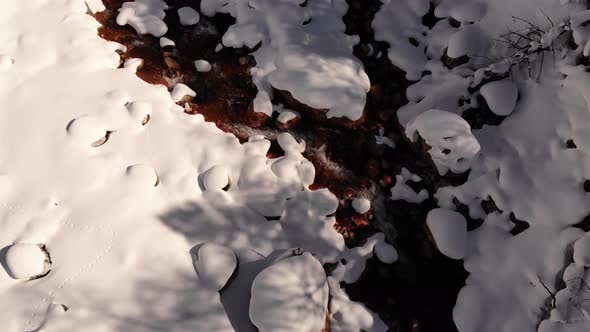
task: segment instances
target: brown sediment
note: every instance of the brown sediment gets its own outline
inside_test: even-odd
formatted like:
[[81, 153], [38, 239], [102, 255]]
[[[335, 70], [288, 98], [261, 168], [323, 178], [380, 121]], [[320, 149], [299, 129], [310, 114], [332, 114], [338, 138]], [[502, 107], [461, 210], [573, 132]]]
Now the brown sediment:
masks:
[[[458, 291], [464, 284], [466, 274], [460, 261], [449, 260], [437, 252], [424, 227], [426, 213], [437, 205], [431, 195], [441, 186], [462, 184], [467, 175], [439, 176], [423, 145], [409, 142], [397, 120], [396, 110], [407, 102], [404, 92], [410, 83], [404, 78], [404, 74], [387, 59], [388, 44], [374, 40], [371, 22], [380, 5], [379, 0], [349, 0], [349, 12], [343, 19], [347, 26], [347, 33], [359, 35], [361, 42], [354, 48], [354, 55], [361, 60], [372, 83], [363, 115], [359, 120], [327, 119], [324, 110], [312, 108], [298, 101], [287, 91], [274, 90], [273, 103], [280, 104], [299, 113], [301, 118], [286, 125], [278, 123], [276, 113], [271, 117], [253, 111], [252, 102], [257, 92], [250, 75], [250, 70], [255, 64], [251, 49], [224, 48], [218, 52], [214, 51], [223, 34], [234, 21], [230, 16], [218, 14], [210, 18], [202, 15], [199, 25], [188, 27], [180, 25], [175, 8], [190, 6], [198, 10], [200, 1], [182, 0], [166, 0], [171, 9], [167, 11], [165, 21], [169, 29], [165, 36], [177, 44], [173, 47], [160, 48], [158, 38], [148, 35], [139, 35], [129, 26], [119, 27], [115, 21], [118, 10], [125, 0], [103, 0], [108, 9], [94, 16], [103, 25], [99, 30], [100, 37], [128, 46], [121, 59], [140, 58], [145, 61], [137, 73], [139, 77], [152, 84], [162, 84], [168, 87], [178, 82], [186, 83], [198, 95], [188, 102], [187, 116], [202, 114], [207, 121], [215, 123], [220, 129], [235, 134], [242, 142], [255, 133], [262, 133], [273, 141], [278, 133], [287, 131], [297, 139], [304, 139], [307, 147], [304, 155], [315, 165], [316, 175], [312, 189], [327, 188], [339, 199], [335, 227], [345, 238], [348, 245], [358, 245], [378, 230], [385, 232], [389, 242], [394, 242], [400, 254], [400, 261], [389, 266], [370, 258], [365, 272], [359, 282], [345, 287], [353, 300], [360, 301], [379, 314], [393, 331], [456, 331], [452, 318], [452, 310]], [[415, 189], [427, 189], [432, 197], [419, 205], [387, 199], [396, 174], [400, 173], [402, 166], [422, 177], [423, 181], [411, 187]], [[380, 200], [379, 211], [374, 209], [362, 215], [356, 213], [349, 203], [356, 197]], [[396, 143], [396, 149], [377, 144], [375, 138], [380, 129]], [[198, 73], [192, 62], [203, 58], [214, 65], [209, 73]], [[269, 157], [277, 157], [283, 154], [275, 139], [270, 146]], [[376, 225], [374, 218], [378, 213], [381, 217], [380, 224], [394, 225], [395, 232]]]

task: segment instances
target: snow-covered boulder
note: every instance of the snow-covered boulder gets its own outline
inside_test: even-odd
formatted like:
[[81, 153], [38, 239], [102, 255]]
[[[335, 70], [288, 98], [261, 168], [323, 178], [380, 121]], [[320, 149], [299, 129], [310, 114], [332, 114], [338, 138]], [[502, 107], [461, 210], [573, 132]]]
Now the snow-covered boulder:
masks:
[[29, 243], [15, 243], [6, 250], [3, 264], [6, 271], [9, 276], [14, 279], [23, 279], [27, 280], [36, 278], [45, 274], [49, 271], [50, 265], [48, 256], [41, 245]]
[[388, 264], [394, 263], [398, 258], [398, 254], [395, 248], [391, 245], [383, 241], [378, 241], [375, 245], [373, 249], [375, 256], [382, 262]]
[[479, 20], [483, 18], [486, 13], [487, 9], [487, 3], [475, 0], [470, 1], [466, 1], [460, 4], [451, 7], [448, 11], [448, 15], [454, 19], [460, 22], [474, 22]]
[[107, 133], [108, 130], [106, 125], [96, 117], [84, 115], [72, 120], [67, 127], [67, 132], [69, 137], [78, 144], [85, 146], [90, 146], [97, 147], [105, 143], [108, 138]]
[[191, 249], [191, 255], [194, 269], [203, 285], [208, 288], [217, 291], [221, 290], [225, 286], [237, 267], [238, 262], [234, 251], [224, 246], [213, 243], [206, 243], [197, 246]]
[[194, 62], [195, 67], [198, 72], [209, 72], [212, 68], [212, 66], [208, 61], [200, 59], [195, 61]]
[[480, 90], [481, 95], [483, 96], [492, 112], [501, 116], [506, 116], [513, 112], [518, 98], [518, 89], [516, 85], [513, 81], [505, 79], [505, 80], [496, 81], [485, 84]]
[[191, 89], [186, 85], [182, 83], [177, 83], [173, 88], [172, 92], [171, 93], [171, 97], [174, 102], [179, 102], [183, 100], [186, 96], [192, 97], [196, 97], [196, 92]]
[[189, 25], [193, 25], [198, 23], [200, 19], [199, 13], [197, 11], [190, 7], [183, 7], [177, 10], [180, 21], [181, 24], [185, 26]]
[[218, 165], [211, 168], [204, 174], [203, 183], [205, 190], [221, 190], [225, 188], [229, 185], [229, 172], [228, 168], [222, 165]]
[[132, 2], [125, 2], [122, 6], [116, 19], [117, 24], [123, 26], [129, 24], [140, 34], [151, 34], [156, 37], [161, 37], [166, 33], [168, 29], [166, 24], [163, 20], [165, 16], [164, 10], [168, 8], [164, 1], [158, 0], [136, 0]]
[[363, 214], [369, 211], [371, 207], [371, 203], [368, 199], [364, 198], [354, 198], [351, 204], [353, 208], [357, 213], [362, 214]]
[[436, 109], [432, 109], [421, 114], [408, 123], [405, 134], [412, 142], [416, 142], [420, 135], [431, 148], [428, 152], [441, 175], [445, 174], [449, 169], [456, 173], [461, 173], [469, 169], [471, 160], [476, 156], [480, 149], [480, 145], [477, 140], [473, 135], [469, 124], [462, 118], [456, 114]]
[[461, 259], [465, 257], [467, 249], [467, 225], [466, 220], [462, 215], [455, 211], [439, 208], [430, 211], [427, 216], [427, 224], [429, 229], [433, 236], [439, 251], [447, 257], [455, 259]]
[[260, 332], [319, 332], [324, 328], [326, 319], [328, 302], [329, 288], [326, 275], [320, 262], [307, 252], [302, 254], [284, 259], [267, 268], [257, 275], [252, 286], [249, 313], [250, 319]]
[[457, 32], [450, 37], [448, 44], [447, 55], [451, 58], [455, 59], [464, 56], [477, 56], [484, 53], [484, 51], [489, 45], [487, 41], [488, 39], [482, 29], [475, 25], [468, 25], [460, 27]]

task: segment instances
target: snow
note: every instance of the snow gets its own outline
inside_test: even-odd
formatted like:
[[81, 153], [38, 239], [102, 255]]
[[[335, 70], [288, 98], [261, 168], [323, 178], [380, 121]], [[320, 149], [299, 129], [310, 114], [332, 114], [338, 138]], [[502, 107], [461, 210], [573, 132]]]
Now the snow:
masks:
[[368, 199], [364, 198], [357, 198], [353, 199], [351, 204], [353, 208], [357, 213], [362, 214], [363, 214], [369, 211], [371, 207], [371, 203]]
[[489, 40], [483, 31], [478, 25], [466, 25], [460, 27], [456, 33], [451, 36], [448, 42], [448, 46], [447, 55], [452, 58], [459, 58], [466, 55], [470, 57], [479, 56], [482, 54], [486, 54], [486, 50], [489, 45]]
[[500, 81], [496, 81], [485, 84], [480, 90], [481, 94], [485, 99], [492, 112], [501, 116], [506, 116], [513, 112], [518, 96], [518, 89], [515, 83], [509, 80], [502, 80]]
[[[346, 256], [351, 265], [338, 270], [350, 283], [373, 252], [374, 240], [368, 249], [347, 248], [341, 235], [333, 228], [338, 199], [326, 189], [310, 191], [316, 173], [312, 163], [303, 157], [306, 145], [285, 132], [277, 138], [285, 154], [279, 158], [267, 158], [270, 140], [255, 135], [243, 143], [197, 115], [186, 114], [177, 102], [196, 94], [180, 82], [170, 92], [165, 86], [148, 84], [135, 75], [141, 59], [132, 59], [120, 68], [121, 45], [98, 38], [99, 26], [82, 0], [57, 0], [42, 3], [35, 1], [14, 1], [0, 15], [0, 52], [13, 59], [0, 77], [0, 248], [8, 248], [14, 243], [44, 243], [51, 255], [51, 273], [33, 282], [22, 282], [0, 272], [0, 320], [5, 331], [49, 330], [57, 332], [79, 329], [86, 331], [231, 331], [252, 326], [247, 313], [250, 285], [239, 277], [253, 265], [269, 262], [273, 253], [284, 248], [299, 248], [315, 256], [313, 272], [324, 263], [336, 264]], [[117, 18], [120, 24], [129, 24], [140, 33], [150, 33], [159, 38], [167, 31], [162, 21], [167, 6], [161, 0], [125, 2]], [[341, 308], [353, 308], [369, 318], [364, 330], [384, 325], [380, 319], [358, 304], [342, 298]], [[190, 254], [196, 245], [208, 244], [196, 274]], [[225, 280], [229, 273], [231, 257], [230, 250], [236, 257], [235, 277]], [[340, 322], [344, 330], [354, 330], [358, 322]], [[342, 39], [346, 39], [341, 26], [330, 31]], [[209, 252], [210, 245], [226, 248]], [[241, 294], [238, 298], [228, 295], [230, 290]], [[92, 9], [101, 10], [96, 1], [92, 1]], [[344, 58], [352, 59], [351, 48]]]
[[4, 255], [2, 264], [5, 268], [7, 273], [11, 278], [18, 279], [30, 279], [42, 274], [45, 272], [46, 253], [36, 244], [26, 243], [16, 243], [10, 246], [9, 246]]
[[410, 186], [407, 185], [408, 180], [416, 183], [422, 181], [422, 178], [417, 175], [413, 174], [405, 168], [402, 168], [401, 173], [395, 177], [396, 179], [395, 185], [390, 189], [391, 194], [390, 198], [393, 200], [403, 200], [412, 203], [420, 203], [429, 198], [428, 192], [424, 189], [420, 190], [417, 194]]
[[[304, 0], [291, 1], [259, 0], [249, 6], [248, 2], [235, 0], [223, 1], [210, 0], [201, 3], [201, 9], [204, 14], [209, 16], [217, 12], [227, 12], [236, 18], [237, 23], [229, 28], [222, 40], [225, 47], [245, 47], [253, 48], [261, 42], [260, 48], [253, 54], [256, 60], [256, 66], [250, 72], [259, 91], [254, 102], [254, 110], [271, 116], [272, 110], [270, 100], [272, 93], [271, 87], [288, 91], [299, 101], [313, 108], [327, 110], [326, 114], [327, 118], [346, 117], [351, 120], [357, 120], [362, 116], [370, 83], [361, 63], [352, 54], [352, 48], [358, 41], [358, 37], [344, 35], [345, 26], [341, 18], [346, 13], [348, 6], [345, 0], [322, 0], [310, 2], [305, 6], [300, 6]], [[307, 25], [302, 23], [311, 19]]]
[[440, 252], [449, 257], [455, 259], [463, 259], [467, 253], [467, 226], [465, 218], [460, 214], [454, 211], [440, 208], [431, 210], [428, 214], [426, 221], [429, 229], [433, 236], [437, 246]]
[[200, 280], [206, 287], [215, 291], [219, 291], [225, 286], [237, 267], [238, 263], [235, 253], [229, 248], [213, 243], [204, 243], [191, 249], [191, 255], [194, 268]]
[[394, 247], [387, 243], [383, 242], [377, 242], [373, 248], [375, 256], [382, 262], [387, 264], [391, 264], [398, 260], [398, 254]]
[[170, 39], [169, 39], [165, 37], [161, 37], [159, 40], [160, 46], [161, 47], [163, 48], [167, 46], [175, 46], [175, 42]]
[[192, 97], [196, 97], [196, 92], [195, 92], [186, 85], [182, 83], [177, 83], [174, 87], [171, 93], [171, 97], [174, 102], [179, 102], [183, 100], [186, 96]]
[[180, 23], [185, 26], [194, 25], [198, 23], [200, 19], [200, 15], [197, 11], [190, 7], [181, 7], [183, 8], [179, 8], [177, 12], [180, 20]]
[[129, 24], [140, 34], [151, 34], [156, 37], [160, 37], [167, 33], [167, 27], [163, 20], [165, 16], [165, 11], [168, 7], [162, 0], [134, 0], [136, 1], [123, 3], [116, 20], [117, 24], [123, 26]]
[[207, 61], [205, 60], [197, 60], [194, 62], [196, 70], [199, 72], [209, 72], [212, 68], [211, 64]]
[[252, 285], [252, 294], [249, 315], [251, 320], [261, 332], [279, 331], [292, 332], [304, 331], [309, 332], [321, 331], [325, 326], [328, 306], [328, 295], [329, 291], [327, 278], [322, 266], [311, 254], [306, 252], [300, 255], [293, 256], [278, 262], [265, 269], [257, 275]]
[[575, 242], [574, 247], [573, 258], [574, 262], [580, 266], [590, 267], [590, 235], [586, 235], [582, 237], [582, 238]]
[[205, 190], [221, 190], [229, 185], [230, 181], [229, 175], [229, 171], [226, 166], [219, 165], [221, 166], [214, 166], [210, 169], [205, 172], [205, 175], [203, 181]]
[[456, 173], [460, 173], [469, 169], [471, 161], [477, 154], [480, 150], [480, 145], [471, 132], [469, 124], [462, 118], [452, 113], [436, 109], [432, 109], [421, 114], [411, 121], [406, 128], [406, 135], [411, 141], [416, 142], [419, 134], [431, 148], [428, 151], [440, 174], [445, 174], [449, 170]]
[[447, 15], [460, 22], [475, 22], [483, 18], [486, 12], [487, 8], [487, 3], [483, 1], [464, 1], [464, 2], [452, 7], [448, 9], [448, 13], [444, 13], [445, 9], [444, 4], [436, 8], [435, 16], [442, 17], [448, 16]]

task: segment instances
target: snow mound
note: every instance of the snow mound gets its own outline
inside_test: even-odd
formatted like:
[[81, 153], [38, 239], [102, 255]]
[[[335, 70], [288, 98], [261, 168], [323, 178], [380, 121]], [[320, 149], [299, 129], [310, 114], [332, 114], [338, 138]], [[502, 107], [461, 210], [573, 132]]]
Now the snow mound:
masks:
[[177, 10], [180, 21], [181, 24], [185, 26], [192, 25], [194, 25], [198, 23], [200, 19], [199, 13], [197, 11], [190, 7], [183, 7]]
[[381, 262], [388, 264], [394, 263], [398, 258], [398, 254], [395, 248], [391, 245], [383, 241], [381, 241], [376, 243], [373, 249], [376, 256]]
[[382, 320], [376, 315], [366, 308], [363, 304], [351, 301], [345, 291], [341, 287], [338, 280], [328, 276], [328, 281], [331, 299], [329, 303], [330, 307], [330, 331], [335, 332], [356, 332], [360, 331], [373, 332], [383, 332], [388, 331], [388, 328]]
[[309, 252], [304, 254], [284, 259], [267, 268], [257, 275], [252, 286], [252, 296], [250, 302], [249, 317], [260, 332], [272, 332], [276, 331], [289, 332], [317, 332], [323, 330], [326, 320], [329, 289], [326, 275], [321, 264]]
[[417, 194], [411, 187], [407, 185], [408, 180], [416, 183], [422, 181], [421, 177], [412, 173], [404, 167], [403, 167], [400, 174], [396, 176], [396, 181], [394, 186], [390, 190], [391, 194], [390, 198], [393, 200], [404, 200], [411, 203], [420, 203], [429, 198], [428, 190], [424, 189], [420, 190]]
[[353, 208], [357, 213], [362, 214], [363, 214], [369, 211], [371, 207], [371, 203], [368, 199], [362, 198], [354, 198], [351, 204]]
[[165, 16], [164, 10], [168, 8], [164, 1], [160, 0], [136, 0], [133, 2], [127, 2], [122, 5], [116, 20], [117, 24], [123, 26], [129, 24], [140, 34], [151, 34], [156, 37], [162, 37], [167, 31], [167, 26], [163, 20]]
[[254, 103], [255, 111], [265, 113], [270, 116], [273, 110], [271, 105], [272, 87], [290, 92], [296, 100], [313, 108], [327, 110], [326, 117], [346, 117], [352, 120], [357, 120], [362, 116], [365, 105], [366, 95], [370, 88], [370, 82], [360, 61], [352, 56], [352, 48], [358, 41], [358, 37], [344, 35], [345, 27], [341, 17], [346, 13], [348, 6], [344, 0], [324, 0], [309, 2], [303, 0], [291, 1], [261, 0], [253, 2], [234, 0], [224, 1], [210, 0], [201, 2], [201, 9], [204, 14], [211, 15], [217, 12], [229, 13], [236, 18], [237, 23], [229, 28], [222, 40], [224, 47], [255, 47], [260, 43], [260, 48], [253, 53], [257, 64], [251, 71], [253, 80], [259, 90]]
[[174, 41], [170, 39], [165, 37], [161, 37], [159, 40], [160, 47], [173, 46], [171, 47], [175, 46], [175, 42]]
[[416, 142], [419, 134], [431, 148], [428, 152], [441, 175], [446, 173], [449, 169], [456, 173], [461, 173], [469, 169], [471, 160], [476, 156], [480, 149], [480, 145], [471, 132], [469, 124], [461, 117], [449, 112], [433, 109], [421, 114], [408, 124], [406, 128], [406, 135], [411, 141]]
[[224, 166], [220, 165], [218, 166], [214, 166], [207, 171], [205, 173], [203, 180], [204, 188], [207, 190], [221, 190], [225, 188], [229, 185], [230, 181], [229, 176], [229, 170]]
[[198, 72], [209, 72], [212, 68], [211, 64], [207, 61], [205, 60], [196, 60], [194, 63], [195, 67]]
[[67, 128], [68, 135], [77, 143], [86, 146], [97, 146], [102, 143], [105, 139], [107, 131], [107, 126], [101, 121], [95, 117], [84, 115], [71, 121]]
[[203, 285], [209, 289], [219, 291], [225, 286], [233, 274], [238, 264], [237, 257], [233, 250], [224, 246], [213, 243], [205, 243], [191, 248], [191, 255], [194, 269]]
[[496, 81], [485, 84], [480, 90], [481, 94], [485, 99], [492, 112], [501, 116], [506, 116], [513, 112], [514, 108], [515, 108], [518, 96], [518, 89], [516, 85], [512, 80], [504, 80]]
[[22, 243], [15, 243], [6, 250], [3, 263], [7, 273], [11, 278], [28, 280], [42, 275], [48, 271], [47, 260], [47, 256], [45, 252], [38, 244]]
[[450, 210], [439, 208], [430, 211], [427, 216], [427, 225], [433, 236], [437, 246], [441, 253], [448, 257], [455, 259], [463, 259], [467, 253], [467, 226], [465, 218], [457, 212]]
[[191, 89], [186, 85], [182, 83], [177, 83], [174, 87], [171, 93], [171, 97], [174, 102], [179, 102], [183, 100], [186, 96], [194, 97], [196, 96], [196, 92]]
[[476, 57], [486, 53], [486, 50], [490, 43], [489, 39], [483, 30], [476, 25], [467, 25], [465, 26], [461, 26], [457, 32], [451, 36], [448, 42], [448, 46], [447, 55], [452, 58], [459, 58], [463, 56]]

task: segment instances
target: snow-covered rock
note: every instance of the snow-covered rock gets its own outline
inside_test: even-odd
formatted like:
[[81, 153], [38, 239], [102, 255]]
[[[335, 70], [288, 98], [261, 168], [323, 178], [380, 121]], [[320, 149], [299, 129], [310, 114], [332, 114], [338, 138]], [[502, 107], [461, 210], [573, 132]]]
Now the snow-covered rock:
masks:
[[411, 181], [416, 183], [422, 181], [421, 177], [417, 175], [412, 173], [404, 167], [403, 167], [400, 174], [396, 176], [396, 181], [394, 186], [390, 190], [391, 196], [389, 197], [393, 200], [403, 200], [412, 203], [420, 203], [429, 198], [428, 190], [422, 189], [417, 193], [406, 183]]
[[460, 259], [465, 258], [467, 246], [467, 226], [465, 218], [457, 212], [450, 210], [439, 208], [430, 211], [427, 216], [427, 225], [433, 236], [437, 246], [441, 253], [448, 257], [455, 259]]
[[229, 185], [229, 171], [227, 167], [220, 165], [214, 166], [205, 172], [203, 180], [204, 188], [207, 190], [221, 190]]
[[368, 199], [364, 198], [357, 198], [353, 199], [351, 204], [353, 208], [357, 213], [362, 214], [363, 214], [369, 211], [371, 207], [371, 203]]
[[[460, 22], [474, 22], [479, 20], [485, 16], [487, 8], [487, 3], [483, 1], [474, 0], [472, 1], [466, 1], [458, 5], [451, 7], [448, 11], [448, 15], [454, 19]], [[437, 14], [441, 14], [442, 11], [439, 9]]]
[[194, 97], [196, 96], [196, 92], [191, 89], [186, 85], [182, 83], [177, 83], [174, 87], [171, 93], [171, 97], [174, 102], [178, 102], [182, 100], [187, 96]]
[[419, 115], [410, 122], [406, 128], [405, 134], [411, 141], [416, 142], [419, 134], [431, 148], [428, 152], [436, 166], [440, 174], [445, 174], [449, 169], [456, 173], [461, 173], [469, 169], [471, 160], [477, 155], [480, 149], [480, 144], [474, 136], [471, 131], [470, 125], [461, 117], [452, 113], [436, 109], [432, 109]]
[[163, 47], [161, 48], [168, 46], [175, 46], [175, 42], [174, 41], [170, 39], [165, 37], [161, 37], [159, 40], [160, 47]]
[[180, 20], [180, 23], [185, 26], [197, 24], [199, 22], [200, 18], [199, 14], [197, 11], [192, 8], [187, 6], [188, 7], [185, 7], [179, 8], [177, 12]]
[[107, 126], [99, 119], [93, 116], [83, 115], [73, 120], [67, 127], [67, 134], [77, 143], [86, 146], [95, 146], [104, 140], [107, 132]]
[[398, 258], [398, 254], [395, 248], [391, 245], [383, 241], [381, 241], [376, 243], [373, 249], [375, 256], [382, 262], [388, 264], [394, 263]]
[[234, 272], [238, 264], [237, 258], [233, 250], [224, 246], [213, 243], [204, 243], [191, 249], [191, 255], [194, 269], [198, 276], [201, 283], [208, 288], [217, 291], [221, 290], [227, 283]]
[[211, 64], [208, 61], [200, 59], [201, 60], [196, 60], [194, 63], [195, 67], [198, 72], [209, 72], [212, 68]]
[[484, 52], [489, 45], [488, 38], [485, 34], [482, 29], [475, 25], [467, 25], [461, 27], [457, 32], [450, 37], [448, 44], [447, 55], [451, 58], [459, 58], [466, 55], [471, 57], [486, 53]]
[[161, 37], [168, 31], [167, 26], [163, 20], [165, 16], [164, 10], [168, 8], [165, 2], [158, 0], [136, 0], [132, 2], [125, 2], [119, 10], [119, 13], [116, 19], [117, 24], [123, 26], [129, 24], [140, 34], [151, 34], [156, 37]]
[[322, 330], [325, 325], [327, 312], [329, 289], [326, 275], [320, 262], [309, 253], [287, 258], [267, 268], [257, 275], [252, 286], [249, 314], [251, 320], [260, 332], [272, 332], [276, 331], [289, 332], [317, 332]]
[[5, 254], [4, 261], [4, 266], [8, 275], [14, 279], [31, 279], [41, 275], [48, 271], [47, 256], [45, 252], [38, 244], [24, 243], [16, 243], [8, 247]]
[[502, 116], [507, 116], [514, 110], [518, 96], [518, 89], [515, 83], [511, 80], [505, 79], [506, 80], [495, 81], [485, 84], [480, 90], [481, 94], [484, 98], [493, 113]]

